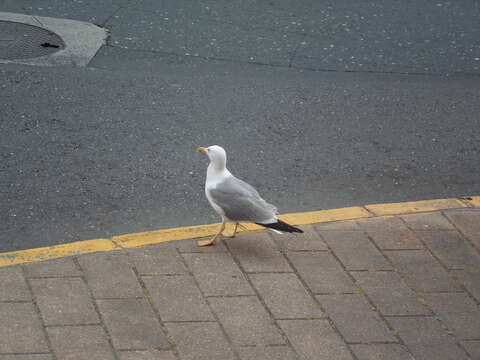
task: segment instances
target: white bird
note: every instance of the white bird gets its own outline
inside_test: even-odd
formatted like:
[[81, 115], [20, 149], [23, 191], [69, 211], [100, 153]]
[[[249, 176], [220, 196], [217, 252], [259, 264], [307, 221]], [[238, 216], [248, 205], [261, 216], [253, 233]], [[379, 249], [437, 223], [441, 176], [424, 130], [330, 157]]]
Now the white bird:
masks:
[[214, 209], [222, 218], [222, 223], [219, 232], [209, 240], [199, 241], [197, 245], [202, 246], [213, 245], [217, 239], [222, 233], [227, 222], [235, 223], [234, 236], [239, 222], [252, 222], [270, 229], [276, 232], [294, 232], [303, 233], [303, 231], [284, 222], [278, 219], [276, 215], [277, 211], [276, 207], [266, 202], [252, 186], [232, 175], [230, 171], [226, 168], [226, 153], [224, 149], [217, 145], [206, 147], [200, 147], [196, 150], [201, 153], [205, 153], [210, 159], [210, 163], [207, 169], [207, 173], [205, 187], [205, 193], [209, 202]]

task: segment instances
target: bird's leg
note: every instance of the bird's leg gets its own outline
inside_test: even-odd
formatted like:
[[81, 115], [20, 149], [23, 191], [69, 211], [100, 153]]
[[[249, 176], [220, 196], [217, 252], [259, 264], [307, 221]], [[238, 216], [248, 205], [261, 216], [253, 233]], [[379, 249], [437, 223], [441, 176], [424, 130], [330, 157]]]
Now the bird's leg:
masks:
[[235, 225], [233, 233], [231, 237], [234, 238], [236, 234], [237, 230], [237, 228], [239, 224], [240, 223], [236, 222]]
[[211, 239], [207, 240], [201, 240], [197, 242], [197, 245], [200, 246], [205, 246], [214, 245], [214, 244], [216, 240], [221, 234], [225, 228], [225, 222], [222, 222], [220, 229]]
[[237, 228], [239, 224], [237, 221], [235, 224], [235, 226], [232, 234], [228, 234], [228, 235], [224, 233], [221, 235], [223, 235], [230, 238], [234, 238], [236, 234], [237, 230]]

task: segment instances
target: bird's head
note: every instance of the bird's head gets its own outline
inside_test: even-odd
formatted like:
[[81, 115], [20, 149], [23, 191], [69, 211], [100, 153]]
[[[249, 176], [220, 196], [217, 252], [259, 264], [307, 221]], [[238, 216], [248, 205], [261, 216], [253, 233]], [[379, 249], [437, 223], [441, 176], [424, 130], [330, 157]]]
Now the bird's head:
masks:
[[196, 152], [204, 153], [208, 156], [210, 160], [215, 166], [224, 167], [226, 163], [226, 152], [221, 146], [215, 145], [207, 147], [199, 147]]

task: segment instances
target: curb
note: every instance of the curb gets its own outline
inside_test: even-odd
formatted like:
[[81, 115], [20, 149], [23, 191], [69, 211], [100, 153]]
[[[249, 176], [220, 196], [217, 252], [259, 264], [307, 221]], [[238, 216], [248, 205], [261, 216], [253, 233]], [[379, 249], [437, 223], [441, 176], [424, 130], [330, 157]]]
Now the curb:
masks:
[[[205, 237], [213, 235], [218, 231], [219, 223], [175, 228], [115, 236], [108, 239], [103, 238], [81, 241], [58, 245], [10, 252], [0, 253], [0, 267], [36, 262], [98, 252], [106, 252], [128, 248], [136, 248], [159, 243]], [[375, 217], [436, 211], [448, 209], [475, 208], [480, 208], [480, 196], [470, 196], [472, 197], [439, 199], [408, 202], [377, 204], [307, 212], [278, 215], [283, 220], [294, 225], [307, 225], [318, 223], [352, 220]], [[257, 231], [264, 229], [254, 224], [242, 224], [243, 229], [239, 229], [238, 232]]]
[[65, 48], [52, 54], [35, 58], [15, 59], [10, 60], [0, 59], [0, 63], [4, 63], [47, 66], [70, 65], [83, 67], [88, 65], [89, 61], [93, 58], [96, 53], [105, 42], [108, 36], [108, 31], [91, 23], [74, 20], [37, 16], [28, 15], [16, 13], [0, 12], [0, 20], [26, 24], [46, 29], [56, 34], [61, 37], [65, 44]]

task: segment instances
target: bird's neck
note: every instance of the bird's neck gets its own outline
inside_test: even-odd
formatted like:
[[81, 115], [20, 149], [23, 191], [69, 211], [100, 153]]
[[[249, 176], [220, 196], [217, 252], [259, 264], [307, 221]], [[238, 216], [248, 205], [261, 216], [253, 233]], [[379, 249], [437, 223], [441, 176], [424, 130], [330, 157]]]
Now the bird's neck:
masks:
[[224, 163], [211, 162], [208, 167], [207, 170], [207, 181], [210, 179], [215, 179], [218, 181], [217, 182], [222, 180], [232, 175], [226, 167]]

